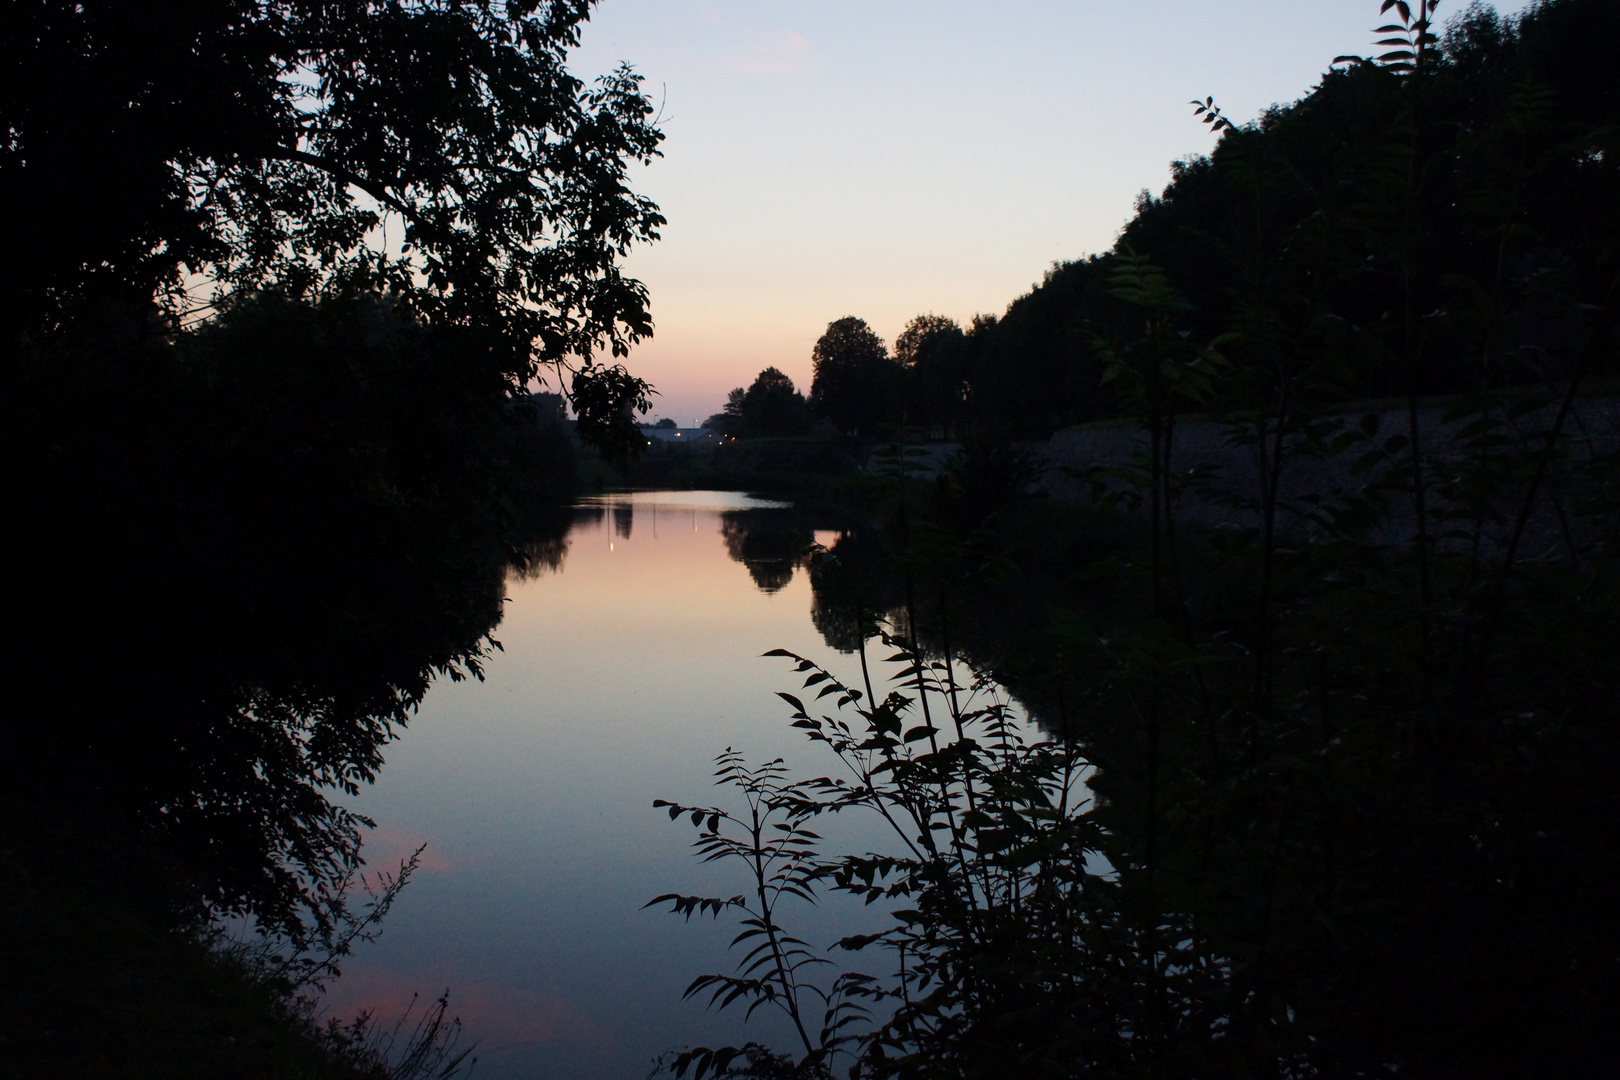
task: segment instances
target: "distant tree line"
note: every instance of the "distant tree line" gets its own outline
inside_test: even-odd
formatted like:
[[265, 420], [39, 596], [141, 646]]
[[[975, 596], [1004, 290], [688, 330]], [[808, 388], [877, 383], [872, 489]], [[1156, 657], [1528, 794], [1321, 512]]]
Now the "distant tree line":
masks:
[[765, 368], [747, 389], [739, 387], [730, 392], [724, 410], [708, 418], [703, 426], [733, 437], [773, 437], [806, 435], [810, 427], [810, 413], [804, 396], [796, 390], [790, 377], [773, 366]]
[[[1213, 100], [1197, 103], [1199, 116], [1221, 136], [1212, 153], [1173, 163], [1171, 183], [1156, 197], [1144, 191], [1112, 252], [1056, 265], [1000, 315], [978, 315], [965, 327], [933, 313], [913, 318], [889, 350], [860, 318], [838, 319], [816, 345], [807, 416], [793, 413], [794, 430], [820, 422], [842, 434], [870, 436], [906, 429], [940, 438], [960, 438], [970, 431], [1014, 439], [1041, 439], [1062, 426], [1119, 415], [1118, 387], [1106, 383], [1099, 339], [1129, 332], [1135, 315], [1103, 286], [1113, 262], [1129, 254], [1149, 258], [1187, 299], [1186, 332], [1207, 341], [1242, 332], [1246, 341], [1228, 358], [1257, 385], [1273, 382], [1284, 355], [1312, 351], [1333, 370], [1322, 391], [1343, 398], [1373, 398], [1543, 384], [1564, 374], [1580, 338], [1580, 307], [1600, 305], [1609, 281], [1605, 267], [1620, 232], [1620, 85], [1606, 74], [1620, 38], [1620, 8], [1605, 0], [1549, 0], [1511, 19], [1477, 3], [1456, 17], [1424, 52], [1427, 71], [1416, 103], [1387, 63], [1341, 56], [1308, 96], [1244, 124], [1232, 124]], [[736, 434], [786, 434], [745, 415], [739, 399], [716, 422]]]

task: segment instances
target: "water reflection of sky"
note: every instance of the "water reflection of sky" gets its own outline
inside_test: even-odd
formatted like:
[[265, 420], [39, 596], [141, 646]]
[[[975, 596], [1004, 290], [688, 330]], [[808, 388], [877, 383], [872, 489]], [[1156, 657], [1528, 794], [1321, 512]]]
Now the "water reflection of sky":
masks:
[[[331, 995], [338, 1016], [370, 1004], [385, 1016], [402, 1009], [414, 991], [429, 999], [449, 986], [453, 1008], [482, 1042], [476, 1075], [487, 1077], [643, 1078], [655, 1054], [683, 1043], [734, 1043], [753, 1036], [788, 1048], [786, 1027], [758, 1018], [744, 1032], [738, 1014], [715, 1014], [679, 996], [695, 974], [731, 970], [725, 950], [735, 925], [682, 920], [641, 905], [662, 891], [732, 895], [744, 887], [735, 870], [698, 866], [686, 847], [694, 831], [650, 806], [655, 796], [706, 805], [723, 796], [709, 785], [713, 755], [732, 745], [758, 761], [780, 756], [808, 776], [826, 772], [832, 764], [793, 730], [773, 692], [797, 687], [786, 662], [758, 657], [777, 646], [822, 659], [851, 678], [850, 660], [828, 650], [810, 622], [811, 593], [805, 573], [793, 573], [769, 593], [727, 551], [720, 512], [774, 505], [729, 493], [675, 492], [608, 496], [582, 505], [558, 571], [510, 582], [506, 616], [483, 683], [439, 684], [357, 807], [380, 823], [366, 850], [372, 866], [388, 865], [425, 840], [424, 866], [388, 918], [382, 939], [353, 957]], [[833, 908], [806, 916], [803, 936], [820, 945], [866, 926], [862, 914], [833, 901]], [[850, 839], [863, 850], [879, 841], [876, 830]]]

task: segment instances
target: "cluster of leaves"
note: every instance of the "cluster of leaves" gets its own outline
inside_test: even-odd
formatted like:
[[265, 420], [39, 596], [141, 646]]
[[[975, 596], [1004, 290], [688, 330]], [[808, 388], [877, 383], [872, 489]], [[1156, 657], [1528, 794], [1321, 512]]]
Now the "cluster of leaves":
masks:
[[120, 3], [31, 0], [5, 9], [3, 109], [9, 134], [0, 167], [0, 200], [29, 210], [7, 222], [4, 317], [8, 339], [66, 328], [110, 303], [182, 317], [225, 294], [276, 286], [284, 291], [355, 289], [383, 292], [421, 321], [479, 327], [500, 337], [506, 371], [521, 379], [574, 358], [587, 364], [600, 347], [618, 355], [651, 330], [644, 287], [620, 274], [618, 262], [633, 243], [655, 239], [663, 217], [626, 185], [626, 166], [652, 158], [660, 140], [637, 76], [623, 68], [587, 88], [563, 67], [593, 0], [522, 0], [504, 3], [421, 0], [334, 5], [296, 0], [175, 1], [160, 13]]
[[[710, 992], [712, 1004], [779, 1007], [792, 1019], [805, 1053], [791, 1064], [756, 1047], [688, 1050], [669, 1063], [676, 1075], [771, 1075], [762, 1064], [795, 1076], [826, 1076], [836, 1055], [851, 1055], [868, 1075], [915, 1074], [923, 1065], [943, 1076], [982, 1068], [974, 1063], [1023, 1058], [1054, 1021], [1093, 996], [1088, 959], [1093, 943], [1075, 935], [1111, 877], [1086, 810], [1085, 763], [1074, 747], [1045, 741], [1026, 745], [1012, 709], [987, 679], [959, 685], [953, 664], [924, 660], [906, 639], [885, 634], [884, 642], [895, 649], [894, 689], [876, 703], [870, 691], [848, 686], [816, 663], [780, 649], [766, 655], [790, 658], [816, 696], [810, 706], [793, 693], [779, 695], [794, 709], [792, 723], [838, 758], [842, 774], [792, 781], [780, 761], [750, 770], [732, 750], [721, 756], [717, 782], [743, 794], [747, 813], [666, 803], [672, 820], [686, 814], [700, 831], [694, 846], [706, 860], [740, 859], [752, 870], [754, 895], [725, 898], [668, 894], [652, 900], [686, 916], [741, 910], [743, 930], [733, 945], [750, 945], [735, 974], [700, 975], [686, 993]], [[845, 970], [819, 982], [813, 976], [830, 961], [781, 927], [783, 900], [815, 902], [819, 889], [849, 894], [868, 904], [909, 900], [917, 906], [895, 910], [893, 929], [840, 941], [843, 951], [890, 950], [900, 963], [892, 979]], [[822, 857], [811, 824], [820, 816], [859, 808], [879, 814], [891, 827], [901, 854]], [[1082, 1050], [1044, 1041], [1034, 1052], [1054, 1056]], [[811, 713], [828, 698], [834, 712]], [[819, 1005], [819, 1023], [806, 1014]]]

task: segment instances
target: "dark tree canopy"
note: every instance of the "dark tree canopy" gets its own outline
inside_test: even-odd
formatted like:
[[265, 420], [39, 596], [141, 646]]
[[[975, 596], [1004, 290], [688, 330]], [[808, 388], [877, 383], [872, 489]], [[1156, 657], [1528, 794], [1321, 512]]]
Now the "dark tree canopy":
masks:
[[809, 405], [814, 413], [827, 419], [844, 434], [870, 436], [892, 415], [892, 404], [897, 396], [900, 369], [888, 356], [884, 342], [861, 319], [851, 316], [831, 323], [813, 348], [813, 379]]
[[17, 819], [8, 808], [72, 804], [147, 841], [175, 861], [174, 887], [207, 910], [251, 912], [265, 927], [296, 932], [356, 855], [359, 822], [328, 796], [369, 780], [434, 676], [473, 674], [500, 614], [504, 571], [553, 556], [560, 522], [550, 510], [572, 493], [572, 445], [555, 407], [533, 402], [519, 388], [549, 366], [580, 412], [581, 431], [612, 453], [633, 447], [649, 387], [612, 360], [651, 330], [645, 289], [619, 270], [629, 246], [656, 238], [662, 216], [628, 186], [628, 168], [655, 155], [660, 140], [637, 76], [623, 68], [587, 87], [563, 67], [593, 0], [168, 0], [19, 0], [0, 9], [0, 197], [5, 264], [0, 269], [0, 491], [14, 519], [4, 580], [9, 649], [0, 693], [0, 826]]
[[960, 333], [960, 327], [953, 319], [930, 313], [914, 317], [895, 340], [893, 352], [896, 362], [907, 368], [913, 367], [925, 353], [939, 341]]
[[[1327, 73], [1313, 93], [1291, 106], [1271, 109], [1254, 123], [1225, 128], [1212, 155], [1179, 162], [1160, 197], [1143, 197], [1120, 242], [1160, 264], [1195, 306], [1194, 331], [1210, 336], [1267, 311], [1287, 337], [1322, 340], [1327, 315], [1346, 328], [1342, 388], [1359, 395], [1456, 392], [1488, 382], [1532, 383], [1564, 364], [1574, 342], [1554, 313], [1571, 300], [1597, 305], [1608, 284], [1620, 183], [1613, 143], [1620, 99], [1613, 86], [1593, 86], [1589, 73], [1620, 40], [1620, 12], [1601, 0], [1563, 0], [1535, 5], [1515, 20], [1478, 6], [1463, 13], [1431, 47], [1420, 79], [1386, 63], [1348, 62]], [[1520, 349], [1521, 363], [1482, 372], [1474, 338], [1489, 305], [1513, 312], [1498, 331]], [[1239, 361], [1265, 368], [1274, 359], [1255, 355]]]
[[766, 367], [747, 389], [736, 388], [728, 394], [728, 401], [718, 421], [718, 430], [735, 437], [778, 437], [804, 435], [808, 429], [809, 419], [805, 398], [795, 388], [791, 378], [775, 367]]
[[186, 322], [226, 295], [273, 286], [296, 293], [354, 289], [381, 291], [418, 320], [486, 329], [512, 378], [524, 379], [546, 364], [588, 365], [602, 349], [617, 356], [651, 330], [644, 287], [620, 273], [619, 260], [634, 243], [655, 239], [663, 217], [627, 185], [626, 168], [655, 156], [660, 139], [636, 75], [623, 68], [588, 88], [563, 67], [594, 0], [323, 2], [316, 0], [171, 0], [153, 5], [107, 0], [18, 0], [0, 16], [0, 99], [9, 134], [0, 156], [0, 204], [12, 209], [0, 229], [8, 259], [0, 273], [0, 312], [8, 341], [83, 327], [86, 318], [149, 310], [170, 322]]
[[948, 436], [960, 428], [964, 414], [970, 359], [967, 340], [961, 328], [953, 319], [933, 314], [924, 314], [913, 318], [895, 341], [895, 360], [906, 370], [905, 408], [910, 420], [930, 432]]
[[[1111, 262], [1131, 252], [1153, 260], [1191, 304], [1178, 329], [1204, 340], [1269, 324], [1270, 346], [1237, 350], [1230, 358], [1253, 392], [1262, 393], [1285, 347], [1332, 368], [1328, 396], [1374, 398], [1400, 394], [1472, 392], [1484, 384], [1530, 386], [1564, 370], [1581, 336], [1570, 310], [1600, 307], [1609, 282], [1620, 221], [1620, 88], [1603, 76], [1620, 41], [1620, 8], [1608, 0], [1545, 0], [1510, 18], [1476, 4], [1425, 36], [1423, 71], [1415, 78], [1388, 44], [1372, 59], [1342, 58], [1305, 97], [1240, 125], [1200, 102], [1201, 114], [1221, 135], [1212, 153], [1173, 163], [1170, 183], [1157, 195], [1143, 193], [1113, 252], [1058, 264], [999, 315], [977, 317], [959, 345], [940, 316], [919, 316], [894, 344], [907, 376], [903, 400], [860, 391], [834, 395], [842, 410], [827, 411], [845, 431], [875, 424], [855, 403], [885, 401], [880, 422], [1038, 440], [1065, 426], [1118, 414], [1119, 402], [1093, 346], [1096, 333], [1129, 332], [1132, 316], [1102, 286]], [[1476, 344], [1485, 330], [1510, 347], [1486, 370]]]
[[154, 842], [183, 868], [198, 896], [215, 909], [252, 911], [269, 927], [297, 922], [304, 896], [339, 877], [359, 838], [356, 820], [326, 794], [369, 781], [435, 675], [474, 673], [501, 611], [503, 569], [551, 530], [519, 514], [573, 490], [571, 444], [554, 411], [510, 400], [503, 372], [472, 330], [426, 327], [370, 297], [309, 304], [261, 293], [172, 345], [153, 341], [134, 363], [119, 355], [88, 370], [38, 372], [29, 411], [12, 413], [5, 435], [7, 500], [21, 515], [9, 538], [20, 561], [6, 572], [8, 648], [0, 657], [0, 769], [7, 797], [45, 805], [64, 796], [100, 809]]

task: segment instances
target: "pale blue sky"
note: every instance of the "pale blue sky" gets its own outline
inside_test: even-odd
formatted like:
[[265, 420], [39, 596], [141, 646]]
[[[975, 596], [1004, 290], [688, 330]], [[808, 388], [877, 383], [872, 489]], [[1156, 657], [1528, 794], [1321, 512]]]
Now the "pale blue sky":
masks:
[[[650, 287], [658, 335], [632, 353], [631, 367], [662, 390], [654, 411], [686, 424], [719, 409], [726, 391], [774, 364], [808, 391], [811, 346], [830, 320], [862, 316], [889, 342], [913, 315], [930, 310], [965, 322], [976, 312], [1000, 312], [1052, 264], [1110, 248], [1141, 189], [1161, 190], [1172, 159], [1209, 150], [1214, 140], [1192, 114], [1189, 99], [1211, 95], [1236, 122], [1308, 93], [1336, 54], [1370, 52], [1378, 0], [1261, 0], [1097, 2], [1093, 0], [866, 0], [604, 0], [586, 30], [572, 68], [587, 77], [628, 59], [664, 106], [665, 158], [632, 174], [636, 187], [659, 203], [670, 220], [661, 242], [632, 256], [629, 268]], [[1464, 10], [1457, 3], [1441, 5], [1442, 18]]]

